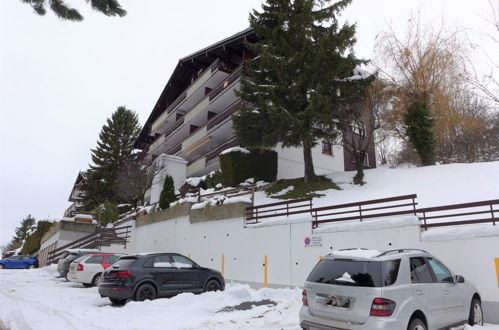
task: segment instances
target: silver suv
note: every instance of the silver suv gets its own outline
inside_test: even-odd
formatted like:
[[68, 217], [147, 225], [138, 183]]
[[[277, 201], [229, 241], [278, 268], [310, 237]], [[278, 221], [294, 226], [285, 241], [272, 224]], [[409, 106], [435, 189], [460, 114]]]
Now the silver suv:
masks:
[[360, 249], [347, 249], [333, 252], [320, 261], [311, 272], [305, 283], [302, 300], [303, 304], [300, 313], [300, 326], [306, 330], [327, 329], [341, 329], [430, 330], [462, 325], [466, 323], [483, 325], [483, 317], [480, 296], [475, 286], [465, 281], [462, 276], [454, 274], [435, 257], [423, 250], [406, 249], [383, 251]]

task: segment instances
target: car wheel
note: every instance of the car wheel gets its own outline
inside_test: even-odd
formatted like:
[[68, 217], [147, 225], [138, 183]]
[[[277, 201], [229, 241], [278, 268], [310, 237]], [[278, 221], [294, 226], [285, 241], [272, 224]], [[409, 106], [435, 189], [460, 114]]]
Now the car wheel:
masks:
[[221, 290], [221, 286], [219, 282], [217, 280], [213, 279], [212, 279], [208, 281], [205, 287], [205, 292], [212, 291], [219, 291]]
[[4, 265], [2, 264], [0, 264], [0, 269], [4, 269]]
[[117, 305], [120, 306], [125, 304], [126, 303], [126, 299], [119, 299], [113, 298], [109, 298], [109, 299], [113, 305]]
[[410, 330], [425, 330], [427, 329], [426, 326], [423, 321], [417, 318], [413, 319], [412, 319], [407, 329]]
[[470, 309], [470, 313], [468, 323], [471, 325], [483, 325], [483, 314], [480, 301], [479, 299], [474, 298], [472, 301]]
[[134, 297], [134, 300], [139, 301], [150, 300], [154, 300], [156, 297], [156, 291], [154, 287], [150, 284], [142, 284], [137, 290]]
[[35, 269], [35, 265], [30, 265], [29, 264], [28, 269]]
[[96, 274], [93, 278], [91, 283], [90, 286], [96, 286], [98, 285], [101, 278], [101, 273], [97, 273], [99, 274]]

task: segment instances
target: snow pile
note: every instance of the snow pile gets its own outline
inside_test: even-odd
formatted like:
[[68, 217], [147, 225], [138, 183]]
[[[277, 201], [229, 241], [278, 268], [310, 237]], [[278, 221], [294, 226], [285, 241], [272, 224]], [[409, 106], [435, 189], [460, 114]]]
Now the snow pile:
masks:
[[215, 196], [210, 196], [210, 198], [206, 200], [196, 204], [192, 205], [191, 209], [195, 210], [198, 209], [202, 209], [206, 207], [215, 206], [226, 204], [241, 203], [247, 203], [251, 204], [251, 197], [247, 196], [228, 197], [223, 195], [213, 195]]
[[280, 191], [271, 195], [270, 197], [276, 197], [284, 195], [294, 190], [294, 186], [290, 185], [292, 186], [288, 186], [287, 188], [283, 189]]
[[421, 239], [425, 241], [447, 240], [466, 239], [478, 237], [482, 237], [499, 236], [499, 225], [494, 226], [491, 224], [476, 224], [472, 225], [465, 225], [448, 227], [436, 228], [431, 228], [421, 233]]
[[409, 226], [417, 226], [420, 222], [418, 217], [409, 215], [410, 216], [398, 216], [378, 218], [367, 219], [363, 221], [356, 220], [348, 221], [341, 221], [334, 223], [321, 225], [320, 227], [314, 230], [314, 233], [340, 232], [349, 231], [377, 230], [382, 229], [395, 228]]
[[[36, 330], [69, 329], [224, 329], [288, 329], [299, 330], [298, 317], [301, 306], [301, 289], [297, 288], [253, 290], [247, 285], [228, 283], [224, 292], [211, 292], [200, 294], [185, 293], [174, 297], [141, 302], [130, 302], [122, 307], [112, 306], [107, 298], [101, 298], [96, 288], [85, 288], [79, 284], [68, 282], [60, 278], [56, 278], [56, 267], [52, 266], [34, 270], [3, 270], [0, 285], [0, 300], [2, 304], [0, 311], [0, 324], [8, 329], [17, 330], [29, 329]], [[259, 302], [263, 300], [270, 300], [276, 304], [266, 304], [243, 310], [227, 308], [245, 303]]]
[[249, 150], [246, 149], [241, 147], [231, 147], [221, 152], [219, 155], [222, 155], [227, 154], [233, 152], [239, 152], [247, 154], [249, 153]]
[[186, 197], [180, 199], [174, 202], [170, 203], [170, 207], [175, 207], [173, 206], [180, 205], [186, 203], [196, 203], [198, 202], [198, 198], [193, 196], [192, 194], [186, 194]]
[[205, 180], [205, 176], [201, 177], [193, 177], [187, 178], [184, 182], [191, 186], [192, 187], [198, 187], [198, 186], [201, 182]]

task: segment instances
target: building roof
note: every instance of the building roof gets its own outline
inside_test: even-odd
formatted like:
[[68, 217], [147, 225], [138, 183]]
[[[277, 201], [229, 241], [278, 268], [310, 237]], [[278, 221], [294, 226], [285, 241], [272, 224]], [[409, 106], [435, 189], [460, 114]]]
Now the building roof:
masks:
[[180, 59], [147, 120], [134, 146], [139, 149], [145, 149], [150, 142], [149, 134], [151, 129], [151, 126], [155, 119], [159, 117], [163, 112], [190, 84], [192, 75], [199, 71], [208, 67], [215, 59], [220, 58], [228, 60], [231, 54], [238, 53], [242, 53], [245, 48], [244, 43], [246, 41], [255, 42], [256, 36], [254, 32], [250, 27], [244, 30]]

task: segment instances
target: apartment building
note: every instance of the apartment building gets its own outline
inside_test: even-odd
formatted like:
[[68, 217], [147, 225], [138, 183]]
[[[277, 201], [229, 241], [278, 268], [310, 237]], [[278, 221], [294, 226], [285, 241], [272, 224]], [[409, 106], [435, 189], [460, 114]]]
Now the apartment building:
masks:
[[[245, 47], [245, 43], [255, 42], [257, 37], [251, 29], [247, 29], [181, 59], [176, 67], [145, 124], [137, 141], [135, 147], [144, 151], [146, 163], [163, 169], [159, 175], [153, 179], [153, 184], [145, 199], [154, 204], [158, 199], [165, 173], [172, 176], [177, 187], [186, 177], [201, 176], [219, 168], [218, 156], [222, 150], [238, 145], [232, 125], [232, 114], [237, 111], [241, 104], [240, 98], [236, 95], [244, 69], [244, 63], [256, 55]], [[345, 170], [343, 147], [325, 143], [313, 149], [314, 166], [318, 174]], [[282, 148], [278, 146], [278, 178], [290, 178], [303, 176], [303, 156], [301, 148]]]

